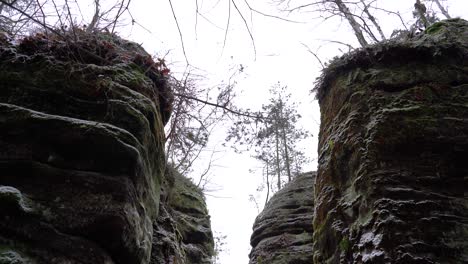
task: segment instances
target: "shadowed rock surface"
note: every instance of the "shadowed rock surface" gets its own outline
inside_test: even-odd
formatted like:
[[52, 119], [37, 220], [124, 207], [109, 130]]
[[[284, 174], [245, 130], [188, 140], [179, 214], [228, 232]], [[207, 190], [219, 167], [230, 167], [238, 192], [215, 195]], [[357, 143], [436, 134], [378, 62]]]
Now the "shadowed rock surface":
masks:
[[210, 264], [213, 255], [214, 246], [213, 235], [211, 229], [210, 217], [207, 210], [205, 200], [201, 190], [194, 185], [191, 181], [172, 169], [168, 169], [163, 187], [160, 205], [160, 213], [154, 226], [153, 245], [151, 260], [151, 264], [167, 263], [188, 264], [196, 263], [199, 264]]
[[251, 243], [252, 249], [249, 256], [251, 264], [310, 264], [312, 259], [312, 235], [313, 197], [313, 182], [315, 178], [315, 172], [313, 173], [306, 173], [298, 176], [285, 186], [272, 197], [255, 221], [251, 238]]
[[[38, 34], [15, 43], [0, 38], [0, 263], [124, 263], [150, 263], [152, 245], [160, 243], [153, 240], [153, 228], [159, 229], [158, 217], [161, 187], [164, 178], [165, 160], [163, 151], [164, 135], [163, 126], [170, 116], [171, 94], [164, 76], [165, 65], [156, 62], [138, 45], [108, 34], [90, 34], [77, 30], [77, 40], [74, 35], [65, 40], [60, 37]], [[185, 238], [191, 235], [192, 221], [183, 222], [192, 212], [184, 212], [188, 216], [179, 216], [169, 207], [177, 204], [165, 204], [160, 219], [168, 210], [176, 223], [175, 235]], [[209, 256], [210, 239], [209, 220], [205, 214], [202, 220], [207, 241], [206, 248]], [[164, 188], [173, 190], [174, 196], [185, 187], [172, 184]], [[160, 259], [159, 263], [187, 263], [180, 260]], [[199, 239], [186, 247], [206, 242]], [[191, 195], [203, 197], [197, 189]], [[203, 202], [198, 205], [206, 212]]]
[[468, 124], [468, 21], [454, 19], [434, 24], [423, 33], [406, 40], [393, 41], [358, 50], [334, 61], [321, 78], [318, 88], [318, 96], [321, 109], [321, 124], [319, 142], [319, 168], [315, 187], [314, 244], [314, 263], [468, 263], [468, 205], [466, 193], [466, 180], [468, 173]]

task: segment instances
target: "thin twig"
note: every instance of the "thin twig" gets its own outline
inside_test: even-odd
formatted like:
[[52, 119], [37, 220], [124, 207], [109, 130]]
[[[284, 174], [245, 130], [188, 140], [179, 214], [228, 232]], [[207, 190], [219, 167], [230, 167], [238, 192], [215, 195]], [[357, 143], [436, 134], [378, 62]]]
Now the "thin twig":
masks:
[[71, 12], [68, 2], [68, 0], [65, 0], [65, 3], [67, 10], [70, 22], [71, 30], [73, 34], [75, 41], [77, 40], [77, 36], [75, 30], [75, 26], [73, 22], [73, 18]]
[[[25, 19], [23, 24], [16, 28], [15, 33], [11, 32], [13, 37], [14, 37], [19, 33], [20, 33], [24, 26], [25, 27], [27, 24], [29, 19]], [[23, 22], [22, 15], [23, 17], [22, 13], [19, 18], [14, 22], [15, 24], [12, 29], [13, 32], [13, 29], [18, 23]], [[31, 6], [32, 5], [32, 1], [30, 1], [26, 7], [25, 6], [24, 10], [28, 10]], [[39, 11], [37, 10], [36, 9], [32, 15], [33, 16]], [[16, 1], [12, 2], [15, 3]]]
[[298, 23], [305, 23], [303, 22], [295, 21], [283, 18], [278, 16], [267, 14], [251, 7], [251, 6], [247, 0], [243, 0], [251, 11], [264, 16], [267, 17], [274, 18], [280, 20], [287, 21], [285, 22]]
[[198, 0], [196, 0], [195, 3], [196, 8], [195, 13], [196, 11], [195, 20], [195, 38], [198, 39], [197, 29], [198, 25], [198, 19], [199, 9], [199, 5]]
[[247, 22], [242, 13], [239, 9], [234, 1], [235, 0], [231, 0], [235, 8], [243, 21], [246, 28], [249, 34], [250, 38], [251, 39], [254, 51], [254, 57], [256, 60], [256, 53], [257, 55], [255, 43], [252, 32], [251, 33], [250, 27], [249, 27]]
[[231, 1], [229, 1], [228, 4], [228, 14], [227, 23], [225, 31], [223, 44], [221, 54], [225, 51], [224, 50], [226, 43], [228, 33], [230, 25], [231, 11]]
[[324, 41], [328, 42], [342, 45], [347, 46], [349, 50], [347, 51], [350, 51], [356, 48], [353, 47], [353, 46], [347, 43], [341, 42], [342, 41], [331, 40], [323, 39], [319, 39], [317, 40]]
[[62, 30], [64, 30], [66, 25], [64, 25], [64, 23], [62, 21], [61, 17], [62, 17], [58, 10], [58, 8], [54, 0], [52, 0], [52, 2], [54, 6], [54, 8], [57, 14], [59, 22], [60, 22], [60, 26]]
[[[40, 0], [36, 0], [36, 2], [40, 11], [41, 11], [43, 22], [42, 22], [45, 26], [46, 22], [46, 16], [43, 10], [43, 5], [45, 5], [45, 2], [41, 5], [39, 1]], [[48, 32], [49, 31], [45, 30], [45, 35], [48, 36]]]
[[381, 8], [373, 6], [370, 6], [370, 8], [371, 8], [385, 12], [389, 14], [391, 14], [396, 15], [399, 19], [401, 23], [405, 29], [405, 30], [409, 30], [407, 26], [404, 21], [404, 20], [399, 12], [397, 12]]
[[311, 50], [306, 44], [302, 43], [301, 43], [308, 51], [310, 53], [315, 57], [320, 64], [323, 70], [325, 67], [321, 60], [316, 53]]
[[115, 28], [120, 17], [125, 11], [128, 11], [129, 6], [131, 2], [131, 0], [128, 0], [126, 7], [122, 10], [122, 8], [125, 2], [125, 0], [122, 0], [122, 3], [117, 13], [116, 17], [114, 21], [113, 27], [111, 31], [113, 34], [115, 29]]
[[0, 0], [0, 2], [4, 4], [10, 8], [15, 10], [19, 12], [25, 16], [30, 19], [37, 24], [40, 25], [50, 31], [59, 36], [64, 38], [64, 37], [60, 32], [56, 30], [44, 23], [43, 23], [37, 19], [32, 16], [28, 14], [22, 10], [7, 2], [3, 0]]
[[179, 25], [178, 20], [176, 16], [175, 11], [173, 7], [172, 1], [170, 0], [168, 0], [171, 8], [172, 14], [174, 18], [178, 31], [181, 42], [182, 48], [183, 53], [187, 64], [189, 64], [189, 62], [186, 54], [184, 42], [182, 33]]

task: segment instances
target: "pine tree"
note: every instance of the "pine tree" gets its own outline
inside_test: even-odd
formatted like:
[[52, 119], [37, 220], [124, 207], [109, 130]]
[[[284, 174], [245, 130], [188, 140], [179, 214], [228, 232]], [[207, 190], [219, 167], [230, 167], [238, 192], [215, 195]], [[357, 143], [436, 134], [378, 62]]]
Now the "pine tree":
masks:
[[[284, 182], [293, 180], [295, 175], [301, 172], [302, 166], [307, 160], [305, 155], [299, 145], [302, 140], [307, 138], [311, 135], [299, 126], [298, 122], [301, 117], [297, 112], [297, 103], [291, 102], [291, 94], [287, 93], [287, 86], [282, 86], [278, 83], [270, 89], [270, 98], [268, 103], [263, 105], [261, 118], [255, 119], [246, 119], [238, 122], [230, 129], [228, 139], [235, 141], [234, 146], [238, 151], [240, 146], [244, 146], [253, 147], [254, 157], [261, 162], [265, 168], [264, 173], [266, 177], [267, 184], [267, 194], [271, 189], [270, 183], [275, 182], [276, 190], [282, 189]], [[269, 181], [275, 177], [275, 181]]]

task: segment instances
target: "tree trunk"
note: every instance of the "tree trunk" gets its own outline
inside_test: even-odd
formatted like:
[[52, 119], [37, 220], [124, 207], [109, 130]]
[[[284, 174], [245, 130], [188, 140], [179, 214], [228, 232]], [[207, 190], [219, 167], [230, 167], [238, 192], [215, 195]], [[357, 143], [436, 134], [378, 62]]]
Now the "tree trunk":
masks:
[[290, 160], [288, 152], [288, 147], [285, 130], [283, 126], [283, 138], [284, 146], [285, 156], [285, 160], [286, 170], [288, 178], [288, 182], [290, 182], [292, 178], [291, 175], [290, 164]]
[[269, 164], [267, 160], [266, 169], [267, 169], [266, 174], [266, 181], [267, 189], [267, 193], [265, 201], [265, 206], [266, 206], [269, 199], [270, 190], [269, 175]]
[[275, 130], [276, 148], [276, 160], [277, 178], [277, 182], [278, 192], [281, 188], [280, 166], [279, 153], [279, 133], [277, 123], [275, 126]]
[[[368, 5], [363, 1], [365, 0], [361, 0], [361, 2], [364, 6], [364, 10], [363, 11], [365, 12], [369, 19], [373, 24], [376, 28], [379, 33], [380, 36], [382, 40], [385, 40], [386, 38], [380, 26], [375, 18], [370, 12], [368, 8]], [[370, 31], [370, 28], [369, 29]]]
[[448, 12], [442, 5], [439, 0], [434, 0], [434, 1], [437, 5], [443, 14], [447, 19], [451, 19], [451, 17]]
[[282, 138], [284, 147], [285, 161], [286, 170], [288, 178], [288, 182], [290, 182], [292, 178], [291, 179], [290, 163], [288, 151], [288, 147], [286, 133], [286, 125], [287, 123], [285, 119], [284, 121], [283, 111], [283, 107], [281, 99], [280, 100], [280, 118], [282, 133]]
[[99, 4], [100, 6], [99, 0], [95, 0], [95, 12], [91, 22], [90, 23], [86, 29], [86, 32], [92, 32], [96, 27], [99, 20], [100, 15]]
[[416, 2], [414, 5], [416, 12], [419, 17], [419, 19], [423, 22], [424, 28], [427, 28], [429, 25], [428, 21], [426, 17], [426, 10], [427, 12], [425, 5], [420, 2], [420, 0], [416, 0]]
[[355, 20], [353, 15], [348, 8], [345, 3], [344, 4], [342, 0], [333, 0], [334, 4], [335, 3], [339, 10], [344, 16], [351, 26], [354, 32], [354, 33], [358, 40], [361, 46], [364, 47], [368, 45], [368, 44], [362, 32], [360, 24]]

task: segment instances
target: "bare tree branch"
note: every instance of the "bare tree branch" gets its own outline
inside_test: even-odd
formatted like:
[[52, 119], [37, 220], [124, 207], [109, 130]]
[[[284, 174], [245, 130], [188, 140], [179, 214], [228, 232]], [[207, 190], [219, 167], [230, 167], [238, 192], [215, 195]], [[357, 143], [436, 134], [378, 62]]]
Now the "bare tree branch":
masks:
[[192, 100], [208, 105], [225, 110], [233, 114], [250, 118], [258, 118], [265, 119], [265, 117], [259, 114], [258, 115], [254, 115], [247, 113], [245, 113], [232, 109], [229, 108], [224, 105], [222, 105], [204, 100], [188, 95], [178, 93], [174, 93], [175, 96], [179, 96], [184, 98]]
[[54, 9], [58, 17], [58, 20], [60, 24], [60, 27], [63, 31], [66, 27], [66, 26], [64, 22], [62, 20], [62, 16], [59, 12], [58, 6], [56, 4], [54, 0], [52, 0], [53, 6], [54, 4]]
[[99, 6], [100, 6], [99, 0], [95, 0], [94, 2], [95, 6], [95, 11], [92, 20], [88, 26], [87, 25], [86, 31], [89, 32], [93, 31], [97, 24], [99, 20], [100, 14], [100, 10]]
[[228, 33], [230, 25], [231, 11], [231, 1], [229, 1], [228, 4], [228, 12], [227, 25], [226, 25], [224, 37], [222, 49], [222, 54], [224, 51], [224, 50], [226, 43]]
[[239, 15], [243, 21], [252, 42], [253, 47], [254, 51], [254, 56], [256, 60], [256, 53], [257, 55], [255, 43], [252, 32], [251, 33], [250, 27], [249, 27], [247, 22], [242, 13], [237, 6], [234, 0], [231, 0], [231, 1], [233, 4]]
[[306, 44], [302, 43], [301, 43], [308, 51], [310, 53], [315, 57], [320, 64], [323, 70], [325, 67], [321, 60], [316, 53], [311, 50]]
[[189, 62], [186, 54], [184, 42], [182, 33], [179, 25], [178, 20], [176, 16], [175, 11], [173, 7], [172, 1], [170, 0], [168, 0], [171, 8], [172, 14], [174, 18], [178, 31], [181, 42], [182, 50], [187, 64], [189, 64]]
[[64, 37], [63, 36], [61, 33], [50, 26], [40, 21], [34, 17], [22, 10], [4, 0], [0, 0], [0, 2], [12, 9], [22, 14], [28, 18], [35, 23], [43, 27], [51, 32], [52, 32], [58, 36]]
[[439, 0], [433, 0], [437, 5], [441, 11], [444, 16], [448, 19], [451, 19], [451, 17], [448, 12], [442, 5]]
[[370, 13], [369, 8], [368, 8], [370, 4], [369, 5], [364, 2], [364, 0], [360, 0], [364, 7], [363, 10], [365, 14], [366, 14], [369, 19], [373, 24], [379, 33], [381, 37], [382, 40], [385, 40], [386, 38], [379, 24], [374, 16]]
[[119, 19], [124, 12], [127, 11], [131, 2], [131, 0], [128, 0], [127, 4], [124, 9], [125, 0], [122, 0], [121, 4], [118, 11], [117, 12], [116, 16], [113, 22], [113, 26], [111, 32], [114, 33], [116, 25], [119, 20]]
[[67, 9], [68, 14], [70, 22], [72, 34], [73, 34], [75, 40], [76, 42], [77, 38], [75, 31], [75, 26], [73, 20], [73, 19], [70, 8], [68, 2], [68, 0], [65, 0], [65, 5]]
[[373, 6], [370, 6], [370, 8], [377, 10], [379, 10], [387, 13], [390, 14], [396, 15], [399, 19], [402, 25], [405, 29], [406, 30], [408, 30], [408, 28], [405, 22], [404, 21], [404, 20], [399, 12], [397, 12], [381, 8]]
[[278, 16], [267, 14], [251, 7], [251, 6], [247, 0], [244, 0], [244, 1], [250, 10], [263, 16], [277, 19], [282, 20], [287, 22], [296, 23], [303, 23], [305, 22], [300, 22], [287, 19]]
[[198, 19], [199, 9], [199, 5], [198, 1], [200, 0], [195, 0], [195, 8], [196, 6], [195, 15], [196, 13], [195, 18], [195, 24], [194, 26], [196, 39], [198, 39], [197, 29], [198, 27]]

